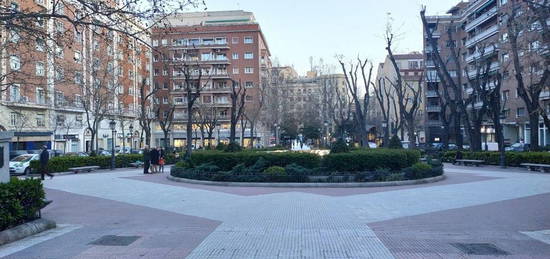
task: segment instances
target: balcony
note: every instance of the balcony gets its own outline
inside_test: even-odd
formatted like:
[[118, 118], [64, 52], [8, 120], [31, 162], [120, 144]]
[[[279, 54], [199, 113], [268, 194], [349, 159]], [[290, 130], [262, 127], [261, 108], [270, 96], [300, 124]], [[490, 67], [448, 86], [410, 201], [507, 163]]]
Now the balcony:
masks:
[[428, 91], [426, 93], [426, 97], [430, 98], [439, 97], [438, 92], [433, 90]]
[[[489, 72], [490, 73], [495, 71], [499, 69], [500, 67], [500, 63], [498, 62], [491, 63], [488, 73]], [[472, 79], [476, 77], [478, 72], [477, 70], [472, 70], [467, 72], [467, 74], [470, 79]], [[481, 68], [479, 72], [481, 77], [485, 76], [484, 75], [485, 66]]]
[[441, 112], [441, 107], [438, 105], [430, 105], [426, 106], [426, 112]]
[[471, 63], [473, 61], [477, 59], [482, 58], [488, 57], [494, 54], [499, 50], [498, 46], [494, 45], [492, 45], [487, 47], [482, 51], [478, 51], [471, 55], [467, 56], [466, 61], [467, 63]]
[[478, 17], [471, 21], [466, 24], [465, 29], [468, 33], [469, 32], [474, 29], [475, 29], [475, 27], [479, 25], [493, 17], [498, 13], [498, 8], [499, 7], [495, 6], [488, 11], [484, 13]]
[[544, 90], [546, 91], [543, 91], [540, 93], [539, 100], [550, 100], [550, 91], [548, 90]]
[[223, 57], [215, 57], [211, 58], [203, 59], [200, 60], [201, 63], [212, 64], [230, 64], [230, 60], [226, 57], [225, 56]]
[[427, 126], [436, 127], [442, 126], [442, 122], [438, 120], [428, 120], [426, 123]]
[[471, 47], [475, 44], [499, 32], [499, 26], [500, 25], [496, 24], [492, 26], [474, 36], [467, 40], [465, 45], [466, 45], [467, 48]]

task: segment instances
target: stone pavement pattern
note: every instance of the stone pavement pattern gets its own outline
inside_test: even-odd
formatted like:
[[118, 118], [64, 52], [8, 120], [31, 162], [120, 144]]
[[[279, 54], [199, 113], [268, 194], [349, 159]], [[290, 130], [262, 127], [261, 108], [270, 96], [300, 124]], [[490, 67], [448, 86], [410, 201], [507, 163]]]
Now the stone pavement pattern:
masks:
[[[446, 166], [447, 179], [443, 182], [415, 186], [374, 188], [329, 189], [213, 187], [168, 182], [163, 175], [141, 176], [138, 170], [121, 170], [113, 172], [64, 176], [45, 181], [48, 197], [55, 202], [42, 213], [61, 224], [74, 224], [82, 227], [66, 234], [11, 254], [8, 258], [184, 258], [322, 258], [468, 258], [477, 256], [467, 254], [452, 244], [487, 243], [505, 251], [508, 258], [550, 258], [550, 245], [543, 241], [550, 226], [550, 175], [537, 174], [524, 171], [501, 171], [495, 168], [466, 168]], [[100, 246], [89, 244], [105, 235], [138, 236], [137, 240], [127, 246]]]

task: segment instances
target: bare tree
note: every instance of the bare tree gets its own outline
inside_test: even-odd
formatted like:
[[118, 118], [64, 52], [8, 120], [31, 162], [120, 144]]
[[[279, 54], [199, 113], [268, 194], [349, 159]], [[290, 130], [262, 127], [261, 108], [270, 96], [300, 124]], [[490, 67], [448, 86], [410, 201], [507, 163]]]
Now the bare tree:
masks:
[[[355, 112], [354, 114], [356, 122], [359, 126], [359, 138], [361, 146], [367, 148], [369, 147], [368, 138], [368, 130], [366, 124], [366, 119], [367, 109], [369, 106], [369, 96], [371, 84], [373, 66], [371, 62], [367, 73], [366, 68], [369, 63], [367, 59], [363, 60], [360, 58], [357, 59], [357, 64], [351, 62], [348, 68], [340, 56], [338, 59], [346, 80], [346, 85], [354, 103], [355, 108]], [[359, 76], [361, 76], [365, 92], [362, 96], [359, 87]]]
[[158, 88], [151, 88], [148, 83], [146, 79], [143, 79], [139, 86], [139, 111], [138, 116], [139, 124], [142, 130], [142, 135], [141, 139], [143, 139], [143, 135], [145, 135], [145, 145], [150, 145], [151, 143], [152, 129], [151, 125], [155, 118], [155, 114], [150, 105], [156, 100], [153, 100], [156, 92], [158, 91]]
[[170, 147], [169, 140], [169, 132], [172, 130], [174, 118], [174, 115], [176, 107], [172, 100], [168, 100], [168, 103], [164, 103], [164, 99], [161, 103], [160, 99], [163, 98], [159, 96], [154, 99], [156, 99], [155, 108], [155, 113], [160, 127], [163, 132], [164, 139], [163, 144], [164, 148], [167, 149]]
[[393, 96], [393, 88], [386, 85], [387, 79], [385, 78], [380, 78], [378, 84], [373, 86], [373, 90], [381, 112], [382, 120], [385, 125], [383, 135], [383, 143], [385, 147], [389, 147], [390, 135], [390, 115], [392, 108], [392, 103], [395, 103], [391, 97]]
[[202, 139], [204, 140], [205, 138], [204, 134], [206, 134], [206, 138], [208, 142], [208, 147], [211, 148], [213, 135], [215, 129], [219, 119], [218, 116], [217, 109], [211, 105], [201, 103], [197, 111], [199, 119], [199, 125], [201, 132]]
[[230, 119], [230, 138], [229, 136], [230, 143], [235, 143], [236, 135], [236, 129], [238, 121], [243, 119], [243, 115], [245, 108], [246, 88], [242, 85], [240, 81], [232, 80], [232, 83], [230, 96], [231, 100]]

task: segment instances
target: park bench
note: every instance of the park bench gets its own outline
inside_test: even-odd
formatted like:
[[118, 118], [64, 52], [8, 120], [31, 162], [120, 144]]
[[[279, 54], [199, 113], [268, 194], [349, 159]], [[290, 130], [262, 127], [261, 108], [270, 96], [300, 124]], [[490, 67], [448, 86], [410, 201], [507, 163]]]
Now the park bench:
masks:
[[465, 166], [472, 165], [477, 167], [478, 166], [485, 162], [482, 160], [478, 160], [462, 159], [458, 159], [454, 161], [456, 162], [455, 163], [460, 165], [461, 164]]
[[526, 163], [521, 163], [520, 166], [529, 168], [528, 169], [528, 170], [533, 171], [539, 171], [544, 173], [549, 171], [548, 170], [550, 169], [550, 165], [546, 164], [542, 164]]
[[137, 161], [129, 164], [132, 165], [130, 166], [137, 168], [142, 167], [144, 164], [145, 163], [141, 161]]
[[100, 168], [99, 166], [84, 166], [80, 167], [76, 167], [70, 168], [68, 169], [76, 174], [79, 172], [84, 172], [82, 171], [90, 172], [96, 170]]

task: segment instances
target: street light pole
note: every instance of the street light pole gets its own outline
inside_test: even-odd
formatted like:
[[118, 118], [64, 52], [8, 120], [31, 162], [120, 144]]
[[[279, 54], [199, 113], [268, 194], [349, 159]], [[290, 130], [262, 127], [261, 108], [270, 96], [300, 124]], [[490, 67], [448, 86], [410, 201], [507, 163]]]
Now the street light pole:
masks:
[[325, 131], [325, 136], [324, 143], [325, 147], [328, 147], [329, 139], [328, 141], [329, 136], [329, 132], [328, 128], [329, 124], [328, 121], [324, 121]]
[[109, 124], [112, 131], [112, 136], [111, 155], [111, 170], [114, 170], [115, 168], [115, 148], [116, 130], [116, 122], [113, 120], [111, 120]]
[[216, 125], [217, 129], [217, 139], [218, 137], [217, 141], [217, 145], [221, 144], [220, 143], [221, 138], [220, 135], [220, 131], [221, 123], [217, 123]]
[[275, 133], [275, 145], [277, 146], [279, 145], [278, 130], [279, 126], [278, 123], [274, 123]]
[[130, 146], [130, 154], [132, 154], [133, 150], [133, 134], [134, 136], [133, 131], [134, 128], [132, 124], [129, 127], [131, 141]]

